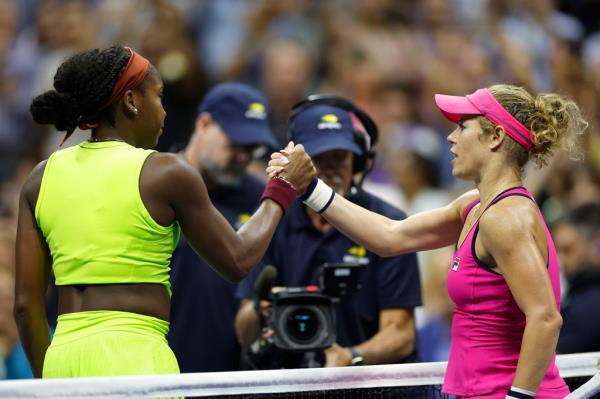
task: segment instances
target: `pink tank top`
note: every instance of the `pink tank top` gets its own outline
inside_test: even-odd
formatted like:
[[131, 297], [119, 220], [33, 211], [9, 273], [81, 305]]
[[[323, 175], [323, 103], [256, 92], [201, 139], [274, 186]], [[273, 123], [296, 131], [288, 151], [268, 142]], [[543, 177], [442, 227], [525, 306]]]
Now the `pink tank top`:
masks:
[[[451, 346], [448, 365], [444, 381], [443, 392], [464, 397], [479, 396], [489, 398], [504, 398], [512, 384], [516, 369], [525, 325], [525, 317], [517, 305], [502, 275], [494, 271], [477, 258], [475, 252], [475, 242], [479, 227], [478, 219], [471, 228], [460, 247], [456, 251], [449, 271], [447, 284], [450, 297], [455, 305], [451, 333]], [[559, 376], [554, 357], [538, 390], [536, 398], [564, 398], [569, 392], [564, 380]], [[554, 293], [557, 308], [560, 309], [559, 265], [553, 240], [540, 213], [546, 232], [548, 251], [548, 263], [547, 267]], [[534, 201], [532, 195], [524, 188], [519, 187], [507, 190], [497, 196], [488, 207], [509, 196], [524, 196]], [[464, 221], [473, 207], [479, 203], [478, 199], [467, 207], [463, 216]]]

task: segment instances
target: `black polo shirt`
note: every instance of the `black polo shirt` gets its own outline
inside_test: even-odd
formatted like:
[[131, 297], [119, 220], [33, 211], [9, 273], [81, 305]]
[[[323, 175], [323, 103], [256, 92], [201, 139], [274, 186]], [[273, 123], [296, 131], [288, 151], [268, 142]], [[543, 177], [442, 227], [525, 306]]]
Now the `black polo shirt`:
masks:
[[[414, 253], [384, 258], [368, 251], [334, 229], [323, 235], [313, 227], [302, 204], [297, 200], [289, 210], [280, 224], [262, 263], [274, 265], [278, 270], [277, 285], [289, 287], [304, 286], [318, 283], [318, 277], [321, 265], [326, 262], [348, 262], [364, 264], [363, 270], [360, 275], [362, 287], [359, 291], [335, 305], [336, 311], [337, 343], [345, 347], [357, 345], [369, 339], [379, 331], [379, 314], [382, 309], [403, 308], [411, 309], [421, 304], [421, 292], [417, 259]], [[356, 194], [350, 198], [355, 203], [375, 212], [397, 220], [404, 219], [406, 215], [382, 200], [362, 190], [358, 190]], [[253, 285], [263, 267], [259, 266], [253, 270], [250, 276], [240, 283], [237, 292], [238, 298], [252, 299], [254, 295]], [[416, 353], [402, 360], [408, 362], [417, 360]]]

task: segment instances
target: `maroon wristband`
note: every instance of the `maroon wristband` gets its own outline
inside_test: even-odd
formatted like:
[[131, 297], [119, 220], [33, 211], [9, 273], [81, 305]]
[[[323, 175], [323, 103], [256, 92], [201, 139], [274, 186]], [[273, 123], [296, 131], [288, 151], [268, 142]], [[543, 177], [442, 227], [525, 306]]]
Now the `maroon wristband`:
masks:
[[286, 181], [280, 178], [271, 178], [268, 182], [262, 195], [260, 201], [262, 202], [263, 200], [268, 198], [276, 202], [282, 209], [284, 213], [287, 211], [296, 198], [296, 192], [294, 188]]

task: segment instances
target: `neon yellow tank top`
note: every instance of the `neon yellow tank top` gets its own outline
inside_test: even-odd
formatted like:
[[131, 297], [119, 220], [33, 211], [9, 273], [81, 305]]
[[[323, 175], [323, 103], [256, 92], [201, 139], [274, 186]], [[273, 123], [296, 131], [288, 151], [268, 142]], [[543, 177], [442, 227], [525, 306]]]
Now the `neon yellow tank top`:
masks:
[[53, 153], [47, 161], [35, 210], [36, 220], [48, 244], [53, 261], [53, 268], [57, 285], [143, 283], [162, 283], [171, 294], [169, 278], [170, 260], [179, 238], [179, 227], [176, 222], [166, 228], [153, 220], [142, 201], [139, 189], [140, 172], [146, 159], [154, 151], [139, 149], [122, 142], [108, 141], [104, 142], [87, 142]]

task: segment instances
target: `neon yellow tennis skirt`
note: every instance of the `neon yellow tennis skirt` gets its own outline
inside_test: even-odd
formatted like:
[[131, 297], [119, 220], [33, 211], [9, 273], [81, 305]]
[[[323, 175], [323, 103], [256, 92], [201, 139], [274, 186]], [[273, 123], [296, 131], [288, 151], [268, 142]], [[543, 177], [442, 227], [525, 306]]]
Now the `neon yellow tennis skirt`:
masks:
[[60, 315], [54, 336], [46, 354], [43, 367], [43, 378], [56, 378], [160, 374], [170, 374], [179, 373], [178, 363], [165, 338], [169, 328], [169, 322], [157, 318], [134, 313], [115, 311], [88, 311]]

